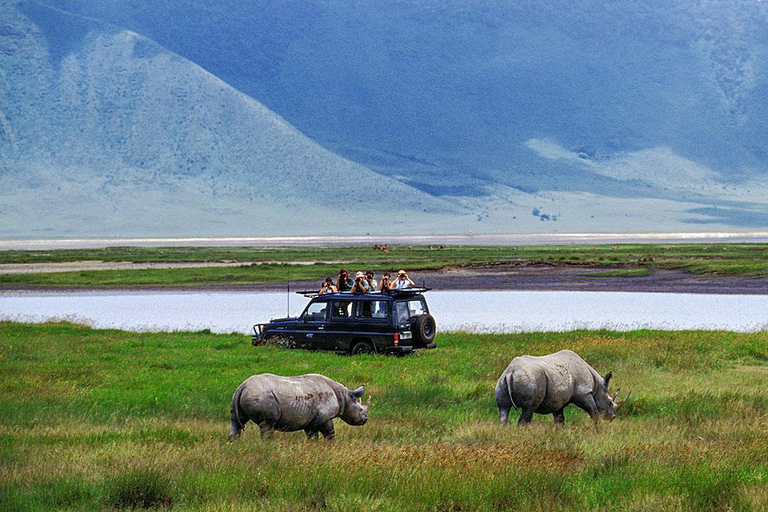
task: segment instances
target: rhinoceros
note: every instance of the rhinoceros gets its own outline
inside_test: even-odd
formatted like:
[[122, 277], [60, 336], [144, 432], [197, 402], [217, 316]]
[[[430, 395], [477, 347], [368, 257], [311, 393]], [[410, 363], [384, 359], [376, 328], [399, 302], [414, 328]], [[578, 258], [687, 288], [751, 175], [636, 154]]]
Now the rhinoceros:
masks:
[[234, 393], [231, 403], [231, 423], [230, 440], [237, 440], [249, 419], [260, 427], [261, 437], [271, 437], [275, 430], [286, 432], [304, 430], [308, 439], [317, 438], [320, 432], [327, 440], [332, 440], [335, 435], [333, 419], [339, 417], [348, 424], [356, 426], [364, 425], [368, 420], [367, 412], [370, 405], [370, 396], [366, 404], [362, 404], [360, 400], [364, 392], [364, 385], [352, 391], [341, 384], [320, 374], [310, 374], [293, 377], [283, 377], [265, 373], [250, 377], [241, 384]]
[[522, 425], [529, 424], [534, 413], [545, 414], [553, 414], [555, 423], [560, 425], [564, 424], [564, 408], [571, 403], [586, 411], [597, 425], [601, 416], [612, 422], [616, 413], [624, 404], [629, 396], [619, 402], [615, 402], [619, 390], [609, 395], [609, 382], [612, 376], [611, 371], [603, 378], [587, 363], [581, 357], [571, 350], [563, 350], [552, 354], [541, 356], [523, 356], [514, 358], [497, 381], [495, 395], [501, 418], [501, 422], [505, 427], [508, 423], [508, 417], [511, 407], [523, 409], [517, 424]]

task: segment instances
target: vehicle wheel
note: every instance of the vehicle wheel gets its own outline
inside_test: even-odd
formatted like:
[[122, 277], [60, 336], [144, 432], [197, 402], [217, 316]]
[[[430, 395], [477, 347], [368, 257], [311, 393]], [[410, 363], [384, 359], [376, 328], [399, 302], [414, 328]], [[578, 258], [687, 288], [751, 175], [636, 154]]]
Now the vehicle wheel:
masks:
[[360, 341], [354, 345], [351, 351], [352, 355], [367, 354], [373, 354], [374, 352], [373, 346], [370, 342], [364, 341]]
[[417, 341], [424, 344], [431, 343], [434, 339], [436, 332], [436, 323], [434, 317], [428, 314], [424, 314], [416, 318], [412, 326], [413, 337]]

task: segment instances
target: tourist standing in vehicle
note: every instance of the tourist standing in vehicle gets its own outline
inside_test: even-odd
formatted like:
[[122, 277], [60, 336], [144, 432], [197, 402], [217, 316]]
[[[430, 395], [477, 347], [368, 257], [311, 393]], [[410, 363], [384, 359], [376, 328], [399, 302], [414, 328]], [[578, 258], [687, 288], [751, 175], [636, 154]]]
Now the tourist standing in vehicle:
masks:
[[397, 278], [394, 282], [390, 289], [406, 289], [415, 286], [414, 282], [409, 278], [405, 270], [399, 270]]
[[337, 293], [338, 289], [333, 283], [332, 277], [327, 277], [321, 286], [321, 288], [318, 293], [321, 295], [328, 293]]
[[368, 285], [368, 293], [373, 292], [377, 290], [378, 286], [377, 280], [376, 280], [374, 276], [375, 276], [374, 272], [372, 270], [368, 270], [365, 274], [366, 278], [366, 281]]
[[355, 276], [354, 284], [350, 292], [358, 294], [368, 293], [368, 287], [369, 285], [367, 281], [366, 276], [362, 271], [358, 271]]
[[338, 292], [347, 292], [351, 290], [354, 284], [354, 282], [349, 275], [346, 269], [341, 269], [339, 273], [337, 281], [336, 286]]
[[389, 272], [385, 272], [383, 276], [382, 280], [379, 286], [379, 290], [382, 292], [386, 292], [392, 289], [393, 283], [391, 279], [391, 275]]

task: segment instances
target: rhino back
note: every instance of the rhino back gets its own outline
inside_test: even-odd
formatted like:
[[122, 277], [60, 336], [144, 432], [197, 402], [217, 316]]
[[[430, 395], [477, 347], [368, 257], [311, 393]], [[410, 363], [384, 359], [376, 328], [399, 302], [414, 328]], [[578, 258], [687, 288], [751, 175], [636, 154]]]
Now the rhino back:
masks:
[[313, 374], [295, 377], [283, 377], [270, 374], [254, 375], [246, 380], [240, 402], [242, 408], [255, 423], [266, 422], [272, 425], [278, 430], [291, 431], [299, 430], [334, 418], [339, 414], [340, 406], [334, 387], [335, 382], [321, 375]]
[[564, 350], [543, 357], [548, 363], [548, 367], [549, 375], [554, 379], [567, 375], [568, 381], [573, 393], [578, 395], [591, 394], [598, 390], [599, 385], [602, 381], [602, 377], [586, 361], [573, 351], [569, 350]]

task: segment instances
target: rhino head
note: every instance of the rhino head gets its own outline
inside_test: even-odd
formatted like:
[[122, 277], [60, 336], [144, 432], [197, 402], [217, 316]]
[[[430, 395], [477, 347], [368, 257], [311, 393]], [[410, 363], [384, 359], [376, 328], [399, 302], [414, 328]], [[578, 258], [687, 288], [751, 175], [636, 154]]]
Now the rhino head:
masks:
[[609, 382], [612, 377], [612, 373], [610, 371], [603, 379], [602, 387], [596, 392], [594, 397], [598, 410], [604, 419], [611, 421], [615, 418], [616, 413], [625, 403], [631, 394], [631, 390], [624, 399], [617, 402], [615, 400], [620, 390], [618, 388], [613, 394], [609, 394]]
[[346, 405], [344, 409], [344, 413], [340, 416], [342, 420], [351, 425], [356, 426], [364, 425], [367, 421], [368, 417], [368, 411], [371, 401], [371, 396], [364, 405], [361, 400], [364, 392], [364, 386], [360, 386], [359, 388], [349, 392]]

